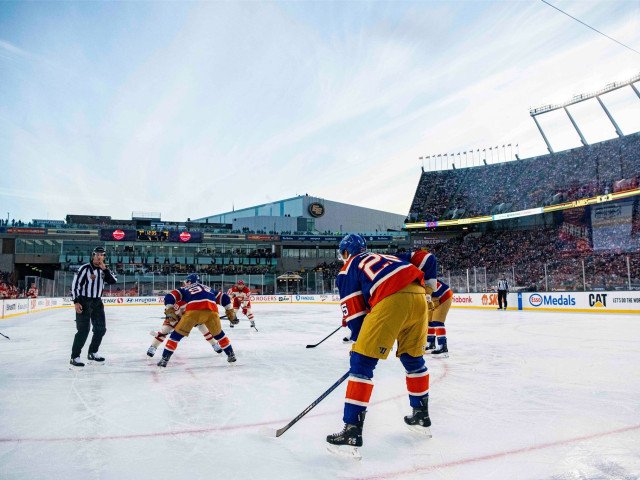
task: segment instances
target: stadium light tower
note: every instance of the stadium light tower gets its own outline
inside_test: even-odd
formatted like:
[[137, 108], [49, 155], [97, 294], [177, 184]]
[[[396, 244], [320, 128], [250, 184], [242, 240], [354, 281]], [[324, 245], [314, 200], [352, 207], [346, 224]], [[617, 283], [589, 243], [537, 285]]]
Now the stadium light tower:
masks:
[[640, 100], [640, 93], [633, 83], [640, 81], [640, 74], [638, 74], [626, 81], [620, 82], [615, 82], [607, 85], [602, 89], [596, 92], [576, 95], [570, 100], [558, 105], [548, 105], [536, 108], [530, 110], [530, 114], [533, 119], [545, 142], [550, 153], [554, 153], [553, 149], [536, 117], [543, 114], [556, 110], [563, 109], [568, 116], [573, 126], [578, 134], [583, 145], [588, 146], [587, 142], [567, 108], [568, 106], [589, 100], [595, 98], [603, 109], [609, 120], [613, 125], [617, 135], [620, 137], [624, 136], [622, 131], [600, 97], [603, 95], [618, 89], [630, 86]]

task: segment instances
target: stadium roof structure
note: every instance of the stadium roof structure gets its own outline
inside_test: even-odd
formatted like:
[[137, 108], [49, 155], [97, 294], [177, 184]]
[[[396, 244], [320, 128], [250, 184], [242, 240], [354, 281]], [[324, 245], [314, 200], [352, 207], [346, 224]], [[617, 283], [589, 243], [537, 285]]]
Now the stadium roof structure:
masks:
[[640, 101], [640, 92], [634, 83], [640, 81], [640, 73], [625, 81], [610, 83], [603, 88], [595, 92], [576, 95], [570, 100], [560, 104], [552, 104], [539, 107], [530, 110], [530, 114], [543, 138], [547, 146], [549, 153], [554, 153], [553, 149], [536, 117], [556, 110], [563, 109], [578, 134], [583, 145], [587, 147], [588, 143], [585, 138], [567, 107], [579, 103], [595, 98], [597, 100], [615, 129], [617, 135], [620, 137], [625, 136], [616, 122], [613, 116], [602, 101], [601, 96], [621, 88], [630, 87], [636, 94]]

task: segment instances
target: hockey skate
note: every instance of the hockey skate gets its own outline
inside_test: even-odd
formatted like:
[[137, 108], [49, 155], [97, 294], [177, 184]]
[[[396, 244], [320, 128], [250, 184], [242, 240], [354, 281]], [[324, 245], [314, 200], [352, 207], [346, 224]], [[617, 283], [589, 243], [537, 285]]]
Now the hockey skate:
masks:
[[405, 416], [404, 420], [410, 430], [412, 431], [431, 438], [432, 436], [430, 429], [431, 423], [428, 411], [428, 397], [421, 397], [421, 406], [417, 408], [413, 407], [413, 412], [411, 416]]
[[252, 319], [250, 322], [250, 327], [255, 329], [257, 332], [258, 330], [255, 325], [255, 323]]
[[227, 355], [227, 362], [232, 363], [236, 362], [236, 357], [234, 352], [232, 348], [230, 346], [226, 352], [225, 352]]
[[344, 337], [342, 341], [343, 341], [344, 344], [353, 343], [354, 343], [353, 340], [352, 341], [350, 337]]
[[100, 356], [96, 353], [88, 353], [88, 357], [87, 357], [90, 363], [93, 363], [104, 364], [105, 358]]
[[168, 354], [167, 356], [163, 356], [159, 362], [157, 364], [158, 368], [159, 367], [165, 368], [167, 365], [170, 358], [170, 357]]
[[70, 365], [74, 366], [75, 367], [84, 367], [85, 365], [86, 364], [82, 363], [80, 357], [75, 357], [77, 358], [71, 358], [70, 361]]
[[425, 351], [434, 350], [435, 348], [435, 342], [431, 342], [427, 344], [425, 348]]
[[345, 424], [342, 431], [334, 434], [328, 435], [326, 440], [328, 441], [327, 450], [331, 453], [340, 456], [357, 460], [361, 460], [361, 455], [358, 448], [363, 445], [362, 432], [366, 411], [361, 411], [358, 416], [358, 422], [354, 424]]
[[220, 344], [216, 343], [212, 345], [212, 346], [215, 352], [219, 354], [223, 352], [223, 349], [218, 345]]
[[150, 357], [153, 357], [157, 349], [156, 347], [152, 346], [151, 345], [147, 351], [147, 355]]
[[449, 356], [447, 344], [446, 339], [445, 341], [439, 349], [431, 352], [431, 356], [434, 357], [445, 358], [449, 358]]

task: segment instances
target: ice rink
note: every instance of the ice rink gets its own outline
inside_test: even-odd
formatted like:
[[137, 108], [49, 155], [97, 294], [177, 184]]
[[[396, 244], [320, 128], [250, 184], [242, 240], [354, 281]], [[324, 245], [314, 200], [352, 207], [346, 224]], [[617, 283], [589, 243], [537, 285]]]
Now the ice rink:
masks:
[[426, 359], [431, 374], [430, 401], [433, 439], [421, 438], [404, 427], [403, 416], [409, 413], [403, 366], [394, 356], [378, 364], [359, 462], [330, 455], [325, 449], [325, 435], [342, 430], [342, 409], [346, 382], [280, 438], [265, 438], [258, 433], [261, 426], [281, 428], [319, 396], [348, 370], [348, 345], [342, 344], [343, 329], [312, 350], [304, 346], [318, 342], [340, 324], [338, 305], [258, 305], [253, 306], [259, 332], [252, 331], [245, 320], [233, 330], [223, 323], [239, 361], [229, 366], [224, 355], [216, 355], [197, 330], [181, 342], [166, 371], [161, 372], [145, 354], [152, 338], [148, 330], [159, 328], [163, 309], [159, 306], [107, 307], [107, 333], [99, 352], [107, 358], [106, 364], [70, 371], [68, 363], [75, 326], [72, 308], [58, 309], [0, 320], [0, 331], [11, 339], [0, 338], [0, 472], [1, 479], [277, 479], [551, 479], [555, 480], [636, 479], [640, 477], [640, 320], [639, 316], [505, 311], [452, 310], [447, 321], [450, 359]]

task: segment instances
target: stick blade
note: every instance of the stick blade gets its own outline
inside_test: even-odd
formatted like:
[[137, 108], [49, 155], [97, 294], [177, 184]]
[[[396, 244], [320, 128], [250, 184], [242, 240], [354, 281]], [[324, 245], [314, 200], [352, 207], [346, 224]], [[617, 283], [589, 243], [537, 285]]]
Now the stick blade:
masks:
[[313, 348], [316, 346], [314, 345], [306, 345], [306, 348]]
[[262, 436], [271, 438], [275, 438], [279, 435], [277, 435], [277, 430], [266, 426], [263, 426], [259, 428], [259, 432]]

